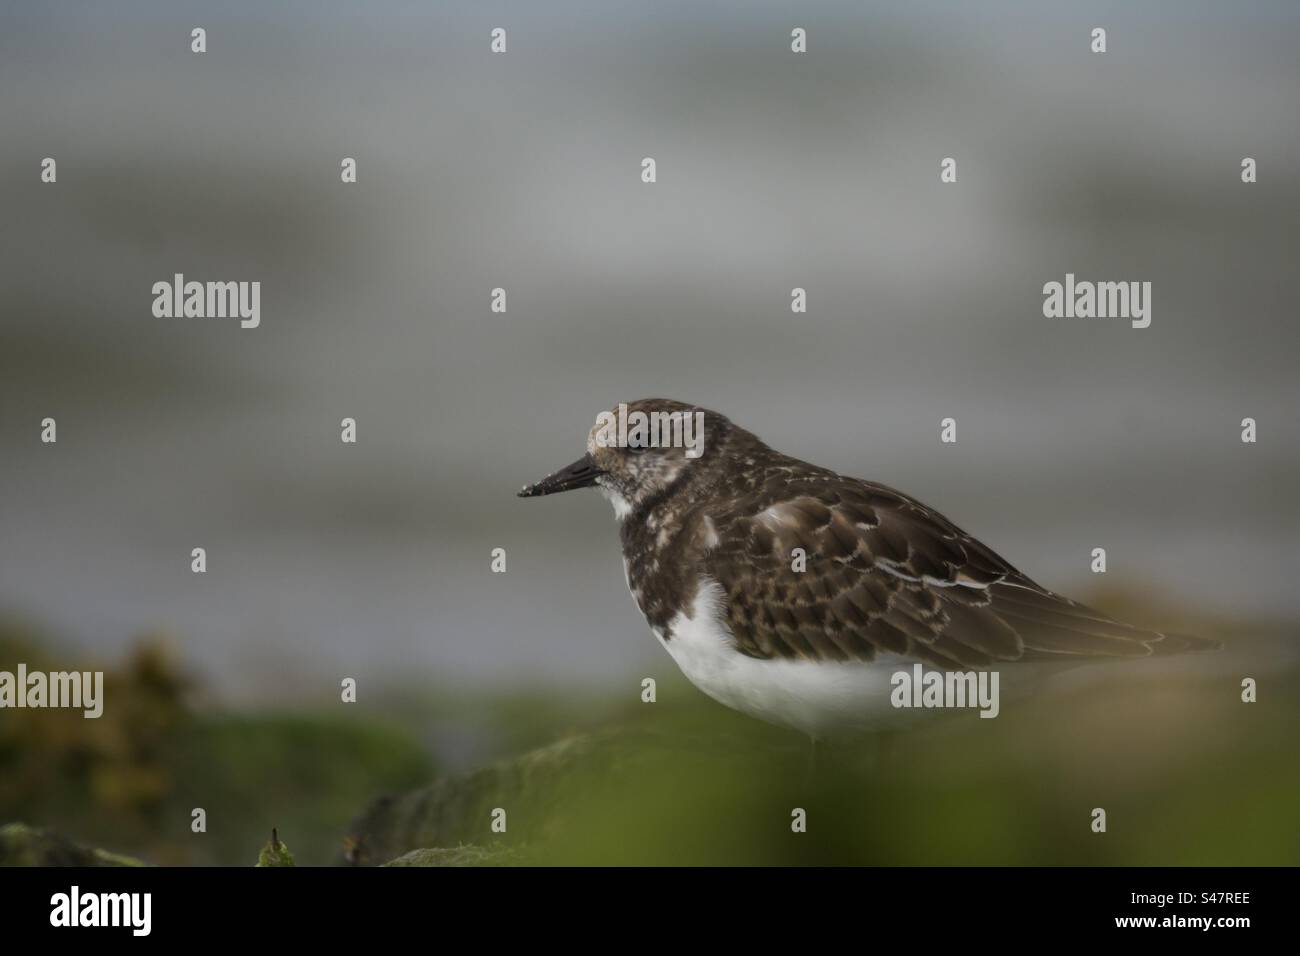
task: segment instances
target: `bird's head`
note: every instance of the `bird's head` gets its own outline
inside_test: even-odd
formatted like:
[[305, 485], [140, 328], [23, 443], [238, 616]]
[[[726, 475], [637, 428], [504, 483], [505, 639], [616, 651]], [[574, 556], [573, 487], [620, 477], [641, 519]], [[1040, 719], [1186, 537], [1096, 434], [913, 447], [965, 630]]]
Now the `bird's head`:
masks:
[[682, 486], [704, 472], [712, 462], [711, 449], [718, 449], [731, 425], [725, 417], [700, 407], [665, 399], [642, 399], [601, 412], [588, 434], [586, 455], [517, 494], [521, 497], [532, 497], [587, 487], [597, 487], [610, 499], [619, 518], [625, 517], [646, 501]]

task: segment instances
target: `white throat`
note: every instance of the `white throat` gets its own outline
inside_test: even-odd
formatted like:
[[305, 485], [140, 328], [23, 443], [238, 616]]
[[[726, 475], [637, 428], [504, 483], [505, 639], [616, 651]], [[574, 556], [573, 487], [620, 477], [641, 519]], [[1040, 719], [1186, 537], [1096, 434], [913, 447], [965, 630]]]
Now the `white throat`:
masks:
[[609, 500], [613, 507], [615, 513], [616, 519], [620, 521], [626, 518], [632, 511], [632, 506], [629, 501], [616, 491], [602, 484], [598, 484], [601, 493]]

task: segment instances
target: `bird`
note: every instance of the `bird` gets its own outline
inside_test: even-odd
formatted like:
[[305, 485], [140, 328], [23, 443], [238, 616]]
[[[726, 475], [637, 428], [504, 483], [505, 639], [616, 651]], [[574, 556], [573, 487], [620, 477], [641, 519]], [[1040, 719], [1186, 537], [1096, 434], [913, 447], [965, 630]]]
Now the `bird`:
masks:
[[[630, 592], [655, 637], [697, 689], [727, 707], [819, 740], [870, 725], [888, 711], [892, 677], [903, 664], [945, 674], [1152, 657], [1215, 649], [1217, 641], [1133, 627], [1040, 585], [936, 510], [889, 486], [845, 475], [780, 453], [719, 412], [668, 399], [652, 398], [621, 404], [601, 413], [588, 435], [586, 455], [517, 493], [526, 499], [595, 486], [609, 500], [619, 522], [625, 574]], [[645, 422], [685, 422], [677, 431], [639, 427]]]

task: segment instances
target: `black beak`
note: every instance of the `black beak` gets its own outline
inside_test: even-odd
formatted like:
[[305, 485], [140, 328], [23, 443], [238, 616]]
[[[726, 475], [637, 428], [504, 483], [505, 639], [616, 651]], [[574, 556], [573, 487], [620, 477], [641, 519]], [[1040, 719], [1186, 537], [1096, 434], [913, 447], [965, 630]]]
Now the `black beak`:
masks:
[[529, 487], [525, 487], [517, 493], [519, 497], [529, 497], [540, 496], [582, 488], [594, 486], [600, 476], [604, 473], [595, 463], [589, 454]]

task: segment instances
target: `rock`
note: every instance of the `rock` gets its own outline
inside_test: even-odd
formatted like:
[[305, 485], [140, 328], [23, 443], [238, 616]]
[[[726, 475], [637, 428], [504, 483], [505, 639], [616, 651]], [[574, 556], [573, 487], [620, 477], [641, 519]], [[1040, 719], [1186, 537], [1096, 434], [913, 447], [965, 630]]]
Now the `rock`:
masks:
[[137, 859], [82, 845], [51, 831], [18, 823], [12, 823], [0, 827], [0, 866], [61, 866], [84, 867], [135, 867], [149, 865]]
[[[381, 865], [420, 850], [428, 860], [462, 859], [470, 866], [474, 853], [493, 853], [508, 848], [514, 855], [493, 856], [491, 865], [526, 865], [540, 859], [553, 860], [594, 850], [586, 835], [597, 825], [609, 838], [602, 846], [615, 847], [653, 838], [654, 825], [646, 826], [645, 812], [677, 814], [676, 788], [688, 781], [718, 795], [744, 791], [745, 781], [775, 767], [781, 779], [792, 778], [787, 754], [750, 737], [741, 738], [724, 730], [705, 735], [680, 732], [680, 727], [647, 728], [623, 725], [571, 736], [480, 769], [439, 779], [427, 787], [374, 802], [355, 820], [345, 841], [342, 862], [352, 865]], [[800, 739], [794, 762], [801, 770], [806, 764], [806, 744]]]
[[[499, 808], [539, 824], [546, 819], [573, 768], [612, 770], [618, 749], [607, 745], [616, 732], [600, 732], [567, 738], [512, 759], [462, 775], [441, 778], [430, 786], [396, 797], [385, 797], [371, 804], [354, 822], [344, 845], [344, 862], [353, 865], [378, 865], [412, 852], [451, 854], [462, 852], [448, 847], [469, 847], [481, 852], [493, 852], [478, 845], [486, 840], [506, 842], [509, 836], [492, 832], [493, 811]], [[537, 827], [519, 828], [537, 836]]]
[[390, 867], [453, 867], [476, 866], [503, 866], [521, 863], [521, 855], [518, 850], [508, 847], [490, 848], [471, 845], [466, 845], [450, 849], [421, 849], [413, 850], [384, 865]]

